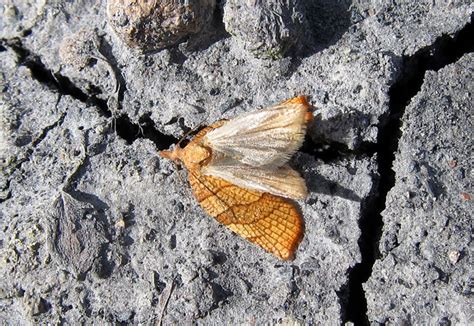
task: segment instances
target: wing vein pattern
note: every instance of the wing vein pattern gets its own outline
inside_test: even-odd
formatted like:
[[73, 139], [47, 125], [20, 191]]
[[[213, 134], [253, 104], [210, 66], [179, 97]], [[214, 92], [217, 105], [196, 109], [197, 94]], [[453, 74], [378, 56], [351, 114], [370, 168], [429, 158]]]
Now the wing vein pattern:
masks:
[[204, 142], [214, 151], [235, 159], [245, 164], [253, 166], [266, 166], [270, 168], [279, 167], [286, 163], [302, 144], [306, 129], [306, 121], [308, 109], [307, 105], [300, 103], [284, 103], [269, 108], [242, 115], [227, 122], [222, 126], [211, 131], [205, 135]]
[[203, 209], [209, 214], [238, 234], [268, 251], [283, 259], [290, 259], [303, 234], [303, 222], [300, 214], [292, 203], [284, 198], [261, 192], [244, 189], [222, 179], [194, 172], [189, 174], [189, 181], [195, 196]]

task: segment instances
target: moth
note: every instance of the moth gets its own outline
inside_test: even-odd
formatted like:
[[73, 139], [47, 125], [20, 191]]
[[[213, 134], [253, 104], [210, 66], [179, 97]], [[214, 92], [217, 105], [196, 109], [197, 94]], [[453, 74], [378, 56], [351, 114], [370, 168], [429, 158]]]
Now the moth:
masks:
[[188, 177], [194, 196], [205, 211], [234, 232], [284, 260], [293, 258], [296, 249], [303, 236], [303, 221], [300, 213], [292, 199], [304, 199], [307, 195], [307, 189], [303, 178], [286, 163], [302, 144], [308, 123], [313, 117], [310, 106], [305, 96], [298, 96], [270, 107], [236, 117], [230, 120], [221, 120], [204, 128], [182, 149], [178, 144], [171, 150], [160, 151], [160, 156], [185, 165], [188, 172]]

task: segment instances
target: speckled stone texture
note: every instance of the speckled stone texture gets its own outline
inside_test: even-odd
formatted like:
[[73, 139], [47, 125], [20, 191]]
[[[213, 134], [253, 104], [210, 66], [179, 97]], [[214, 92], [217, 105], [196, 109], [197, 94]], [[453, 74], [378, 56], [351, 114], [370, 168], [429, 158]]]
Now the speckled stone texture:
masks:
[[[366, 230], [358, 225], [372, 211], [370, 205], [380, 189], [379, 135], [391, 113], [390, 87], [405, 75], [405, 60], [430, 47], [443, 36], [452, 39], [469, 24], [474, 7], [468, 2], [402, 2], [395, 6], [362, 1], [289, 1], [297, 5], [297, 26], [284, 19], [282, 25], [267, 26], [267, 35], [280, 35], [284, 25], [297, 40], [282, 56], [259, 57], [246, 46], [241, 25], [234, 36], [226, 30], [231, 2], [218, 2], [207, 27], [161, 51], [146, 55], [126, 45], [109, 25], [105, 2], [86, 0], [68, 2], [5, 1], [0, 6], [0, 113], [1, 117], [0, 232], [0, 321], [7, 324], [206, 324], [339, 324], [347, 322], [349, 277], [366, 254], [358, 244]], [[381, 241], [382, 256], [366, 286], [368, 309], [359, 311], [368, 321], [403, 320], [418, 324], [434, 322], [468, 323], [469, 268], [468, 219], [470, 201], [460, 192], [471, 193], [470, 154], [472, 69], [471, 55], [437, 73], [427, 73], [425, 85], [406, 110], [402, 139], [396, 157], [396, 184], [388, 199]], [[185, 172], [157, 155], [193, 128], [279, 102], [297, 95], [308, 95], [317, 110], [316, 119], [310, 124], [304, 148], [290, 162], [305, 178], [311, 195], [298, 203], [305, 219], [305, 235], [293, 261], [283, 262], [237, 236], [203, 213], [190, 192]], [[248, 14], [248, 6], [241, 6], [233, 18]], [[448, 121], [456, 121], [458, 130], [449, 129]], [[278, 37], [272, 46], [286, 48]], [[381, 286], [382, 272], [387, 283]]]
[[473, 185], [472, 174], [473, 132], [474, 56], [468, 53], [458, 61], [437, 72], [427, 71], [421, 91], [412, 100], [403, 117], [402, 135], [393, 168], [396, 173], [396, 184], [389, 192], [383, 216], [384, 226], [380, 246], [382, 257], [375, 264], [373, 273], [365, 287], [368, 297], [370, 320], [377, 323], [463, 325], [472, 324], [473, 308], [472, 233], [472, 203]]

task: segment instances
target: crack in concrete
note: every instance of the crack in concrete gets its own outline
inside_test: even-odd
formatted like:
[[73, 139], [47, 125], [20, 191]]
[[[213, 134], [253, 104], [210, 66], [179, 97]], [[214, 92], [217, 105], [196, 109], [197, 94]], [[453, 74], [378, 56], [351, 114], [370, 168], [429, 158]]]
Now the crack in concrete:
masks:
[[20, 39], [16, 38], [12, 39], [4, 39], [0, 40], [0, 44], [13, 50], [17, 56], [18, 64], [26, 67], [30, 70], [32, 78], [44, 85], [53, 92], [59, 93], [61, 95], [68, 95], [77, 100], [88, 105], [92, 105], [97, 107], [103, 116], [110, 117], [111, 115], [107, 107], [106, 101], [98, 98], [93, 95], [89, 95], [85, 93], [78, 87], [71, 82], [70, 79], [58, 73], [52, 71], [46, 67], [39, 56], [32, 53], [23, 45]]
[[374, 185], [372, 194], [363, 205], [360, 223], [361, 235], [359, 242], [362, 258], [361, 262], [355, 265], [349, 274], [349, 281], [341, 295], [343, 299], [342, 319], [346, 322], [350, 321], [357, 325], [369, 325], [370, 321], [367, 312], [367, 303], [363, 286], [371, 275], [373, 266], [380, 257], [379, 244], [383, 229], [383, 222], [382, 213], [385, 208], [386, 197], [395, 184], [396, 176], [392, 168], [401, 135], [402, 120], [406, 107], [410, 101], [421, 89], [424, 79], [425, 71], [430, 70], [436, 71], [455, 62], [467, 53], [474, 52], [474, 31], [472, 22], [467, 25], [452, 38], [447, 35], [440, 36], [432, 45], [419, 50], [414, 55], [403, 58], [402, 73], [398, 79], [390, 88], [390, 106], [388, 114], [382, 119], [379, 125], [379, 133], [375, 149], [377, 155], [379, 180]]
[[[66, 112], [63, 112], [58, 119], [51, 124], [43, 128], [37, 137], [34, 138], [20, 159], [16, 163], [13, 167], [7, 174], [7, 180], [5, 186], [2, 190], [3, 191], [9, 190], [7, 194], [4, 198], [0, 198], [0, 203], [4, 202], [11, 198], [11, 189], [10, 191], [11, 177], [14, 172], [21, 168], [24, 163], [30, 160], [31, 155], [33, 154], [34, 150], [46, 137], [50, 131], [61, 125], [64, 121], [66, 116]], [[56, 108], [60, 101], [61, 95], [56, 102]]]
[[[50, 125], [47, 126], [42, 129], [40, 133], [31, 143], [31, 144], [33, 148], [35, 147], [45, 139], [49, 132], [59, 126], [64, 122], [67, 112], [63, 112], [57, 120]], [[59, 99], [56, 105], [56, 107], [59, 102]]]
[[[136, 139], [141, 138], [149, 139], [156, 145], [159, 150], [168, 148], [179, 140], [173, 137], [160, 132], [155, 126], [154, 121], [150, 118], [150, 114], [145, 114], [140, 117], [138, 123], [134, 123], [126, 114], [122, 114], [115, 116], [113, 109], [109, 108], [107, 101], [88, 94], [84, 92], [72, 82], [69, 78], [58, 73], [53, 72], [45, 66], [40, 57], [31, 53], [22, 43], [20, 39], [4, 39], [0, 40], [0, 46], [12, 49], [16, 54], [18, 58], [18, 63], [27, 67], [31, 71], [32, 78], [45, 85], [52, 91], [64, 95], [68, 95], [77, 100], [89, 106], [95, 107], [101, 116], [112, 119], [111, 123], [116, 126], [115, 130], [118, 136], [126, 140], [128, 144], [133, 143]], [[121, 106], [121, 100], [123, 96], [119, 95], [119, 101], [118, 105]], [[99, 88], [94, 85], [93, 88]]]

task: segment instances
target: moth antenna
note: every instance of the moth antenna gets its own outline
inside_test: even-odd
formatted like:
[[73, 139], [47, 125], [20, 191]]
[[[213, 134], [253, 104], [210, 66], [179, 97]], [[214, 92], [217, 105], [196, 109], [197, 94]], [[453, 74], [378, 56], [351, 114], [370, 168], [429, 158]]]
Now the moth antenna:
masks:
[[183, 135], [177, 143], [176, 146], [180, 146], [181, 142], [188, 136], [192, 133], [196, 131], [197, 129], [201, 127], [201, 126], [200, 122], [197, 126], [189, 130], [183, 134]]

